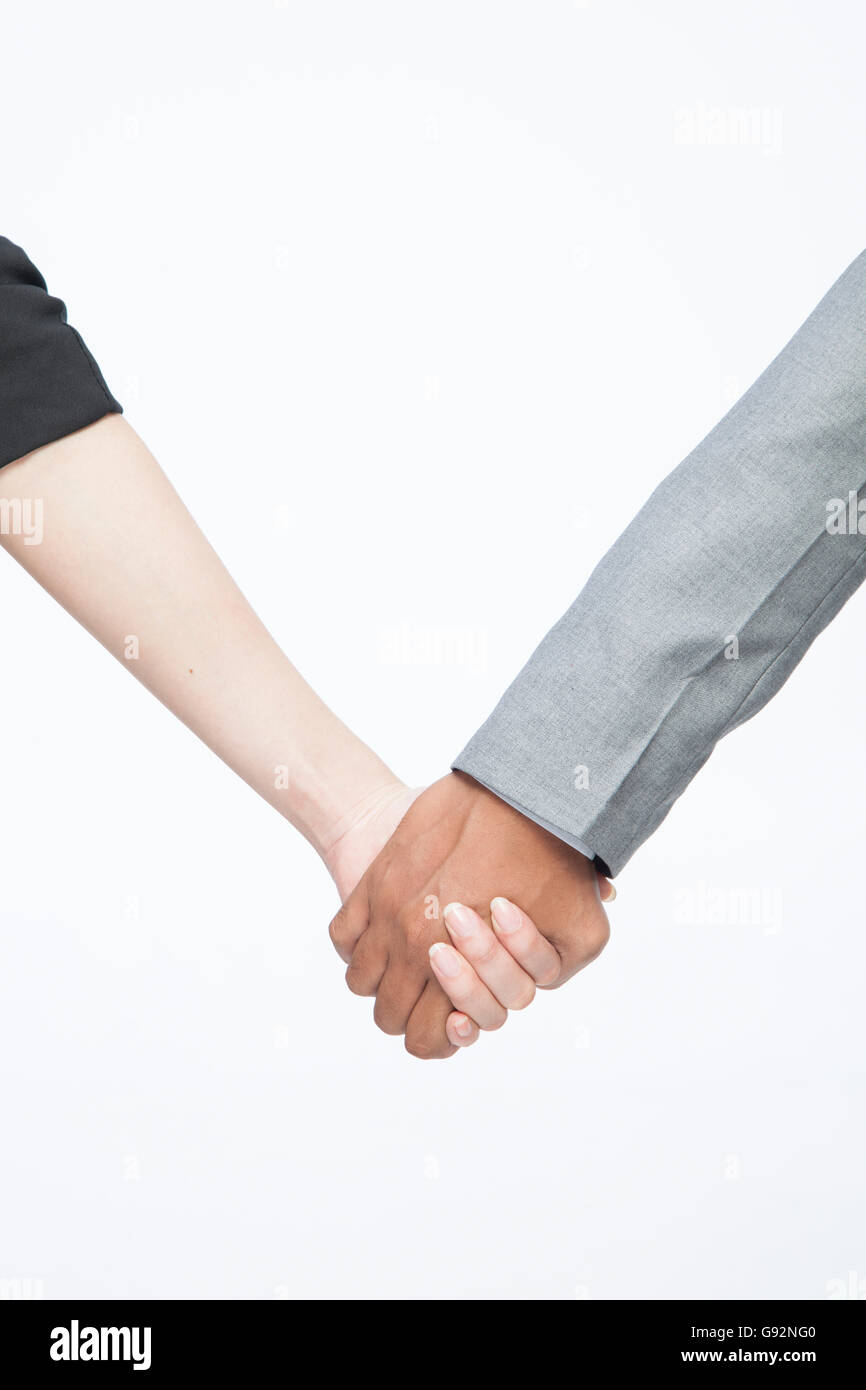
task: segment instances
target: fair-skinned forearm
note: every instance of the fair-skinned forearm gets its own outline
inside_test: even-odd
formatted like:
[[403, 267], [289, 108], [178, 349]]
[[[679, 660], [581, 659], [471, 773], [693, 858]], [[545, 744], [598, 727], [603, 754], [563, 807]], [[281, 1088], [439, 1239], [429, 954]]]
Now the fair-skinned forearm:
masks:
[[34, 545], [18, 534], [0, 534], [0, 542], [38, 582], [228, 765], [300, 831], [324, 858], [351, 822], [399, 784], [393, 774], [317, 697], [267, 632], [138, 435], [120, 415], [109, 415], [95, 424], [48, 445], [0, 470], [0, 499], [32, 499], [41, 503], [43, 539]]

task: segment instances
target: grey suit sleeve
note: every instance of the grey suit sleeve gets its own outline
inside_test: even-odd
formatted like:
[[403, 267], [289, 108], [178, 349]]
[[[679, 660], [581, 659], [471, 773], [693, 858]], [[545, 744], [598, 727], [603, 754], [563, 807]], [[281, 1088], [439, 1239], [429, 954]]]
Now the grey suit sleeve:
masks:
[[714, 429], [662, 483], [595, 569], [578, 598], [547, 636], [453, 764], [568, 841], [585, 841], [614, 875], [655, 829], [709, 756], [718, 739], [764, 707], [864, 577], [866, 493], [866, 251], [840, 277], [784, 349]]

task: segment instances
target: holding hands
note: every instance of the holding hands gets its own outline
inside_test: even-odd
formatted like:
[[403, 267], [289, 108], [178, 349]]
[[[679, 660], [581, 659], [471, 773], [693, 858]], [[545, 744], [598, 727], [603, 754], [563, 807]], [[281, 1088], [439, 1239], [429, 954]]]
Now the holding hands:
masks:
[[385, 1033], [405, 1036], [406, 1049], [420, 1058], [442, 1058], [475, 1041], [479, 1031], [500, 1028], [510, 1009], [522, 1009], [532, 1001], [536, 988], [556, 988], [600, 954], [610, 934], [603, 902], [614, 897], [613, 887], [585, 857], [460, 772], [452, 772], [420, 794], [406, 793], [407, 808], [330, 925], [331, 940], [347, 966], [347, 984], [354, 993], [375, 997], [374, 1020]]

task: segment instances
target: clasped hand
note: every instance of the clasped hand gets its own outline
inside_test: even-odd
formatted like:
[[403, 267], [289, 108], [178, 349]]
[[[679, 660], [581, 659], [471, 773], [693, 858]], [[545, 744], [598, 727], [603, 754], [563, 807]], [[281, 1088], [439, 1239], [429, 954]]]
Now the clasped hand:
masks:
[[601, 900], [614, 897], [614, 889], [586, 857], [534, 823], [464, 774], [453, 771], [416, 797], [330, 924], [331, 941], [347, 965], [346, 982], [354, 993], [375, 998], [374, 1021], [386, 1033], [405, 1036], [406, 1050], [420, 1058], [444, 1058], [477, 1039], [479, 1031], [500, 1028], [509, 1010], [526, 1008], [538, 988], [556, 989], [599, 955], [609, 938], [609, 923]]

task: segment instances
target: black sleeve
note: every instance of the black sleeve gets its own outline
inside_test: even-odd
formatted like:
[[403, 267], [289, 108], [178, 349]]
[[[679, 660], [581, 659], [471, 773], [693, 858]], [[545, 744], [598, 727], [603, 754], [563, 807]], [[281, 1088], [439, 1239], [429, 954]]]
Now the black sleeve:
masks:
[[48, 293], [44, 279], [21, 248], [0, 235], [0, 467], [45, 444], [76, 431], [110, 413], [122, 413], [122, 407], [109, 390], [96, 363], [77, 331], [67, 321], [65, 303]]

